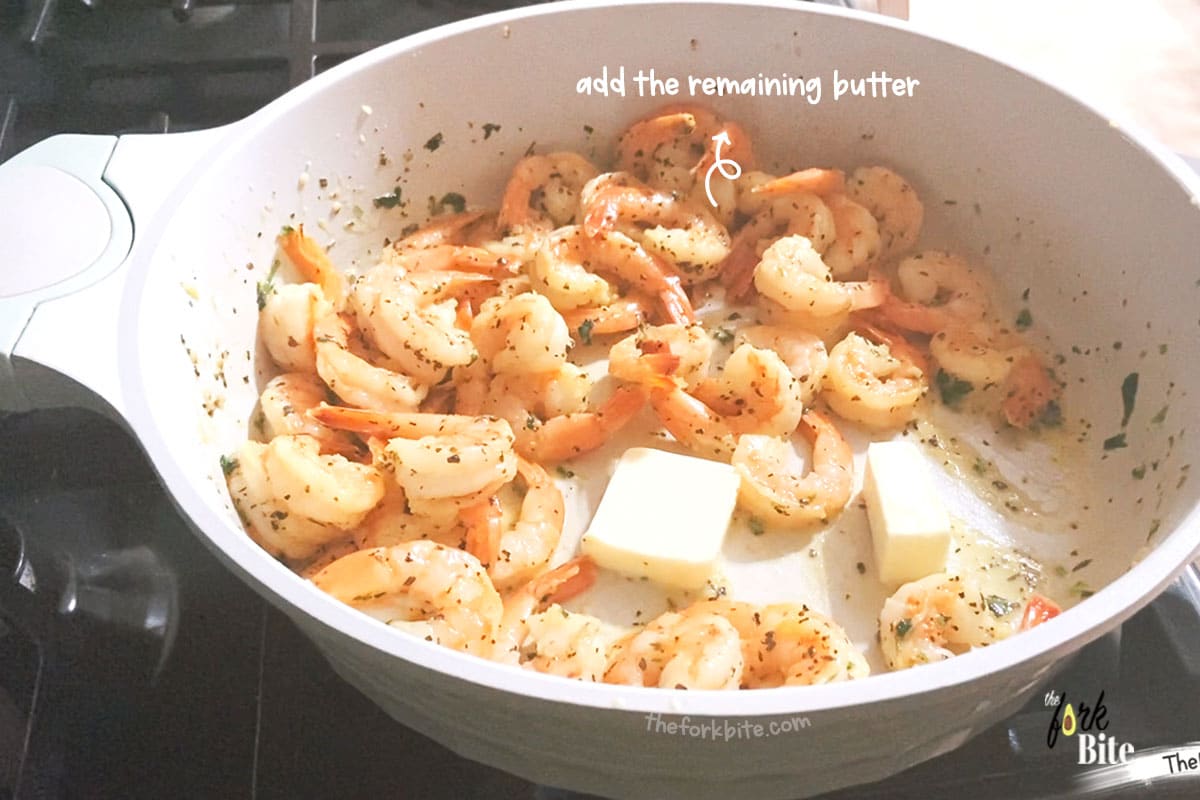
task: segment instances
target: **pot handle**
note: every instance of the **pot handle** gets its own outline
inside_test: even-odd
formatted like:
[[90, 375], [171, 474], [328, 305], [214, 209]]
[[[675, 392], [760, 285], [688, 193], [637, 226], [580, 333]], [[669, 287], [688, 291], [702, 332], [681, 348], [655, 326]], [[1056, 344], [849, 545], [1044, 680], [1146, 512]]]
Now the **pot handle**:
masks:
[[118, 314], [133, 244], [168, 196], [228, 128], [217, 128], [189, 133], [120, 136], [58, 135], [32, 146], [0, 166], [0, 251], [6, 255], [0, 274], [0, 412], [58, 405], [81, 405], [120, 417], [123, 407], [116, 368]]

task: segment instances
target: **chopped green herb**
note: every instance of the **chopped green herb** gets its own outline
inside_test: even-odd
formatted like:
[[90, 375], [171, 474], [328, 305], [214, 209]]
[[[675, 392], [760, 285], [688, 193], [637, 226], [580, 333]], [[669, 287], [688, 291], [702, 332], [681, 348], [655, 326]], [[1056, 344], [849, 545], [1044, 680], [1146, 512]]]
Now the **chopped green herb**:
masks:
[[1108, 451], [1127, 447], [1126, 437], [1124, 432], [1123, 432], [1103, 440], [1103, 450]]
[[1030, 293], [1030, 288], [1026, 287], [1022, 292], [1021, 297], [1023, 301], [1028, 301]]
[[1152, 424], [1160, 424], [1164, 422], [1168, 411], [1168, 406], [1164, 405], [1150, 420]]
[[275, 260], [265, 280], [259, 281], [256, 285], [256, 295], [258, 310], [263, 310], [270, 295], [274, 293], [275, 289], [273, 281], [280, 265], [280, 261]]
[[444, 140], [444, 135], [440, 132], [429, 139], [424, 145], [424, 148], [432, 152], [437, 150], [442, 144]]
[[591, 334], [595, 324], [593, 320], [589, 319], [586, 319], [579, 325], [578, 330], [579, 336], [582, 342], [587, 345], [592, 344]]
[[724, 328], [716, 328], [712, 334], [713, 338], [723, 345], [732, 342], [734, 338], [734, 333]]
[[538, 419], [533, 414], [528, 414], [525, 423], [525, 428], [529, 430], [535, 430], [538, 425]]
[[751, 533], [756, 536], [764, 535], [765, 529], [764, 523], [756, 517], [751, 517], [748, 522]]
[[1054, 569], [1055, 574], [1060, 577], [1065, 577], [1068, 573], [1066, 567], [1060, 564], [1055, 566]]
[[1146, 539], [1147, 543], [1159, 530], [1161, 525], [1161, 520], [1155, 518], [1152, 523], [1148, 531]]
[[1018, 330], [1024, 330], [1029, 328], [1033, 323], [1031, 312], [1026, 308], [1019, 312], [1015, 320], [1015, 325]]
[[973, 470], [976, 474], [983, 475], [987, 471], [989, 464], [986, 460], [981, 457], [976, 457], [976, 458], [972, 466]]
[[1090, 558], [1081, 561], [1072, 568], [1070, 572], [1076, 572], [1085, 568], [1091, 564], [1093, 560]]
[[280, 235], [285, 236], [289, 235], [294, 232], [295, 229], [289, 225], [284, 225], [281, 229]]
[[1014, 606], [1013, 602], [1005, 598], [995, 595], [989, 595], [985, 598], [985, 602], [989, 610], [995, 617], [1000, 618], [1005, 616], [1013, 610]]
[[1138, 389], [1139, 377], [1138, 373], [1134, 372], [1127, 375], [1123, 381], [1121, 388], [1121, 392], [1123, 407], [1123, 414], [1120, 427], [1124, 428], [1127, 424], [1133, 412], [1135, 404]]
[[940, 369], [935, 376], [935, 382], [940, 393], [943, 403], [950, 407], [956, 407], [961, 400], [974, 389], [973, 385], [969, 382], [960, 379]]
[[1159, 345], [1158, 349], [1159, 355], [1165, 355], [1168, 351], [1168, 345], [1165, 343]]
[[556, 470], [558, 475], [563, 478], [571, 478], [575, 477], [575, 473], [571, 470], [559, 465]]
[[373, 203], [376, 208], [382, 208], [391, 209], [397, 207], [401, 202], [401, 191], [400, 187], [396, 186], [391, 193], [379, 196], [373, 199]]
[[223, 473], [227, 476], [238, 467], [238, 462], [236, 458], [232, 458], [221, 454], [220, 459], [220, 465]]
[[859, 575], [866, 575], [866, 566], [864, 562], [860, 561], [856, 563], [856, 569]]
[[1077, 581], [1070, 587], [1069, 591], [1072, 595], [1076, 595], [1082, 599], [1086, 599], [1094, 594], [1094, 590], [1091, 590], [1089, 586], [1083, 581]]
[[908, 619], [903, 619], [896, 623], [895, 630], [897, 639], [903, 639], [910, 631], [912, 627], [912, 622]]
[[491, 123], [485, 123], [482, 127], [484, 134], [484, 140], [488, 139], [492, 134], [501, 130], [501, 126], [499, 124]]
[[442, 208], [449, 207], [456, 213], [461, 213], [465, 211], [466, 203], [466, 199], [461, 193], [451, 192], [444, 195], [438, 202]]
[[1137, 480], [1141, 480], [1145, 477], [1146, 471], [1146, 466], [1143, 464], [1131, 470], [1132, 477]]

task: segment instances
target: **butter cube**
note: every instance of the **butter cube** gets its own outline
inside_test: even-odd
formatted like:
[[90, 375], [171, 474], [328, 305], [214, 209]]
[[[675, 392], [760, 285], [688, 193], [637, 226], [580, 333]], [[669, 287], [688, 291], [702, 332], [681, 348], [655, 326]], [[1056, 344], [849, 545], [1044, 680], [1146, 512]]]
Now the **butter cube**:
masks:
[[950, 518], [937, 494], [926, 463], [916, 446], [908, 441], [872, 442], [868, 447], [863, 489], [874, 546], [875, 559], [880, 579], [886, 584], [899, 584], [919, 579], [944, 569], [950, 542]]
[[680, 588], [700, 588], [713, 573], [736, 502], [740, 479], [735, 469], [728, 465], [694, 457], [641, 447], [627, 450], [621, 458], [590, 525], [581, 540], [581, 551], [601, 566], [635, 577], [642, 577]]

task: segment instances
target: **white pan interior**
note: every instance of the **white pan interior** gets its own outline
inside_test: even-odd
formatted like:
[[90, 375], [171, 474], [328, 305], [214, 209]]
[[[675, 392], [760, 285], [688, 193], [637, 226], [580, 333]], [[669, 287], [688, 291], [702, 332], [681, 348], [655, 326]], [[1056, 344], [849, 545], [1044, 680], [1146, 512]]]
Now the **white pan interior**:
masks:
[[[469, 21], [382, 48], [326, 73], [236, 126], [149, 231], [140, 231], [123, 330], [122, 372], [132, 423], [181, 506], [215, 547], [248, 579], [294, 615], [342, 630], [364, 645], [420, 665], [519, 694], [600, 707], [717, 715], [843, 707], [955, 685], [1078, 644], [1129, 614], [1181, 567], [1200, 541], [1192, 515], [1200, 485], [1188, 475], [1200, 444], [1189, 426], [1200, 412], [1190, 366], [1200, 361], [1197, 185], [1109, 120], [1015, 69], [891, 25], [795, 4], [646, 4], [603, 7], [587, 3]], [[323, 596], [249, 542], [231, 507], [217, 460], [247, 436], [249, 418], [271, 365], [256, 351], [256, 282], [267, 276], [280, 226], [303, 221], [341, 264], [368, 267], [386, 238], [428, 215], [428, 199], [459, 191], [473, 205], [494, 207], [510, 167], [528, 150], [575, 149], [603, 161], [624, 125], [672, 98], [582, 96], [575, 91], [578, 79], [624, 67], [630, 93], [634, 72], [653, 68], [660, 77], [788, 75], [821, 78], [824, 96], [814, 105], [799, 97], [697, 98], [748, 127], [766, 167], [890, 165], [911, 179], [927, 207], [926, 246], [950, 245], [991, 268], [1013, 308], [1027, 306], [1069, 381], [1062, 407], [1081, 435], [1085, 466], [1064, 477], [1086, 496], [1075, 518], [1079, 529], [1043, 531], [1033, 545], [1041, 558], [1071, 565], [1072, 549], [1093, 560], [1080, 578], [1101, 592], [1039, 630], [947, 663], [845, 685], [724, 695], [586, 686], [476, 661], [375, 623]], [[877, 70], [920, 80], [913, 98], [832, 98], [834, 72], [859, 77]], [[850, 581], [864, 550], [855, 545], [823, 562], [835, 581]], [[1134, 371], [1140, 376], [1137, 403], [1123, 428], [1121, 381]], [[405, 203], [398, 210], [378, 210], [371, 201], [399, 186]], [[1105, 451], [1102, 441], [1123, 431], [1128, 447]]]

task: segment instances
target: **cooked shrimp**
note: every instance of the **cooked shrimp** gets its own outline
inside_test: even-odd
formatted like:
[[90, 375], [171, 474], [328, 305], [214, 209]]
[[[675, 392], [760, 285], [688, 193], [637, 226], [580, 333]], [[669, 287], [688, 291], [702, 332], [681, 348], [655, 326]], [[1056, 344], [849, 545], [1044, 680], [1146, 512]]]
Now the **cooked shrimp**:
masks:
[[670, 324], [646, 327], [626, 337], [612, 347], [609, 354], [609, 373], [619, 379], [642, 385], [657, 384], [656, 378], [668, 374], [680, 380], [686, 388], [694, 387], [707, 376], [714, 349], [713, 339], [701, 325]]
[[593, 272], [592, 240], [579, 225], [568, 225], [555, 230], [537, 251], [528, 271], [532, 287], [547, 298], [556, 309], [563, 312], [587, 306], [601, 306], [617, 301], [618, 292], [607, 280]]
[[519, 428], [517, 447], [522, 456], [537, 462], [553, 463], [570, 459], [603, 446], [642, 409], [645, 403], [645, 394], [637, 387], [623, 386], [616, 389], [611, 396], [594, 411], [581, 411], [553, 416], [543, 420], [527, 414]]
[[789, 236], [781, 239], [767, 249], [754, 272], [754, 285], [762, 295], [778, 303], [786, 309], [819, 317], [828, 317], [879, 306], [886, 298], [886, 284], [878, 280], [859, 282], [833, 281], [830, 271], [807, 238], [800, 236]]
[[744, 342], [736, 348], [726, 361], [720, 375], [703, 381], [693, 389], [693, 394], [712, 408], [721, 410], [729, 424], [739, 433], [755, 433], [773, 436], [791, 434], [799, 423], [804, 410], [801, 385], [788, 366], [774, 350], [759, 348]]
[[846, 193], [853, 201], [865, 207], [876, 219], [881, 240], [879, 257], [885, 261], [903, 254], [915, 245], [923, 223], [924, 207], [911, 185], [902, 177], [886, 167], [875, 166], [856, 169], [847, 183]]
[[[482, 412], [508, 417], [496, 410], [504, 406], [496, 402], [503, 397], [518, 400], [522, 409], [540, 419], [545, 419], [587, 410], [589, 395], [594, 385], [591, 378], [584, 369], [568, 362], [556, 369], [533, 374], [507, 375], [497, 375], [490, 381], [487, 398], [481, 406]], [[514, 429], [526, 427], [526, 420], [522, 419]]]
[[304, 233], [303, 224], [296, 228], [285, 227], [279, 237], [279, 245], [290, 260], [307, 280], [319, 285], [325, 298], [331, 302], [335, 307], [340, 308], [346, 298], [346, 284], [344, 275], [339, 271], [329, 258], [324, 248]]
[[809, 405], [821, 387], [827, 370], [828, 357], [825, 345], [820, 336], [789, 326], [755, 325], [740, 328], [735, 337], [735, 345], [747, 343], [759, 348], [772, 350], [782, 359], [800, 385], [800, 398], [805, 406]]
[[272, 359], [281, 369], [290, 372], [316, 373], [316, 354], [313, 330], [317, 320], [329, 313], [332, 308], [317, 285], [312, 283], [280, 285], [266, 297], [259, 319], [259, 338], [265, 344]]
[[385, 262], [412, 272], [447, 272], [455, 271], [481, 274], [486, 276], [501, 277], [515, 274], [522, 261], [483, 247], [446, 244], [440, 244], [418, 249], [401, 249], [397, 247], [389, 254], [385, 254]]
[[746, 668], [743, 684], [746, 688], [771, 688], [787, 685], [814, 685], [861, 678], [869, 675], [869, 664], [842, 627], [832, 620], [804, 605], [788, 604], [772, 604], [747, 614], [746, 604], [735, 604], [741, 607], [732, 615], [743, 639]]
[[603, 677], [606, 683], [662, 688], [723, 690], [740, 688], [745, 664], [741, 637], [738, 631], [728, 619], [714, 611], [686, 613], [667, 612], [616, 642], [611, 652], [611, 663]]
[[415, 513], [423, 514], [447, 510], [440, 501], [448, 501], [456, 508], [468, 507], [493, 494], [516, 476], [517, 464], [513, 447], [515, 438], [508, 422], [497, 418], [417, 413], [384, 413], [324, 405], [310, 412], [311, 416], [328, 426], [387, 439], [377, 456], [404, 490], [410, 507]]
[[596, 566], [590, 558], [582, 555], [533, 578], [504, 598], [502, 618], [494, 639], [491, 659], [502, 662], [516, 664], [529, 659], [525, 647], [528, 642], [529, 630], [528, 623], [532, 615], [545, 611], [551, 603], [565, 602], [589, 588], [594, 583]]
[[795, 455], [789, 440], [770, 436], [748, 435], [740, 437], [731, 462], [740, 474], [739, 505], [767, 522], [788, 527], [799, 527], [828, 520], [839, 513], [848, 504], [853, 488], [853, 452], [831, 421], [815, 410], [805, 411], [800, 429], [812, 445], [811, 468], [802, 478], [789, 464]]
[[782, 177], [772, 179], [752, 186], [749, 191], [762, 196], [773, 197], [801, 193], [823, 196], [844, 192], [846, 184], [845, 174], [841, 170], [820, 168], [807, 168]]
[[837, 237], [832, 211], [818, 195], [801, 193], [770, 200], [758, 207], [753, 216], [737, 231], [732, 240], [730, 254], [720, 267], [720, 280], [734, 300], [745, 296], [754, 286], [755, 269], [767, 248], [784, 236], [802, 236], [808, 239], [818, 254], [824, 252]]
[[971, 323], [983, 318], [989, 306], [987, 289], [981, 276], [962, 259], [943, 251], [928, 251], [903, 259], [897, 267], [897, 277], [900, 287], [900, 295], [890, 294], [878, 312], [889, 322], [902, 329], [930, 334], [935, 334], [952, 326]]
[[336, 313], [326, 313], [314, 326], [313, 333], [316, 344], [316, 370], [327, 386], [343, 401], [354, 406], [389, 411], [414, 411], [426, 397], [428, 387], [408, 376], [372, 363], [361, 354], [365, 348], [357, 347], [352, 339], [352, 326], [344, 316]]
[[471, 338], [481, 355], [496, 373], [517, 375], [556, 371], [566, 363], [567, 352], [571, 345], [571, 335], [566, 323], [547, 298], [535, 292], [526, 292], [510, 298], [499, 297], [491, 298], [483, 303], [471, 326]]
[[1002, 411], [1009, 424], [1019, 428], [1028, 428], [1043, 417], [1048, 408], [1057, 400], [1061, 393], [1061, 387], [1053, 378], [1049, 371], [1037, 357], [1031, 354], [1019, 360], [1010, 373], [1005, 389], [1005, 398], [1002, 403]]
[[986, 646], [1009, 636], [1013, 631], [1013, 621], [996, 615], [989, 608], [981, 591], [964, 577], [938, 573], [903, 585], [885, 602], [879, 617], [880, 642], [885, 660], [889, 668], [895, 670], [946, 659], [976, 647]]
[[823, 397], [833, 410], [847, 420], [880, 430], [893, 429], [904, 425], [915, 415], [917, 404], [929, 389], [928, 370], [921, 355], [901, 337], [866, 325], [862, 333], [852, 332], [836, 345], [830, 353]]
[[335, 561], [312, 578], [314, 585], [339, 600], [385, 622], [426, 621], [436, 643], [447, 647], [486, 656], [490, 651], [494, 635], [503, 613], [502, 601], [480, 563], [469, 553], [428, 541], [416, 541], [392, 546], [358, 551]]
[[614, 183], [590, 192], [584, 208], [584, 230], [595, 238], [616, 229], [619, 223], [644, 227], [637, 235], [643, 246], [669, 261], [684, 279], [699, 282], [712, 278], [730, 251], [731, 242], [727, 230], [707, 209], [671, 194], [635, 184]]
[[738, 432], [728, 419], [694, 396], [668, 376], [660, 376], [650, 395], [651, 404], [658, 419], [663, 426], [682, 445], [709, 458], [729, 461], [738, 445]]
[[456, 326], [456, 303], [454, 294], [479, 283], [493, 280], [490, 276], [465, 272], [412, 272], [387, 264], [380, 264], [355, 281], [351, 295], [359, 326], [375, 346], [397, 364], [404, 373], [428, 384], [440, 383], [449, 368], [470, 363], [478, 356], [468, 334]]
[[598, 169], [582, 156], [569, 152], [560, 152], [547, 155], [534, 155], [523, 158], [516, 166], [505, 189], [497, 222], [502, 233], [508, 234], [531, 230], [548, 230], [573, 222], [579, 203], [579, 194], [584, 184], [598, 174]]
[[822, 255], [823, 259], [836, 279], [843, 280], [854, 277], [864, 277], [868, 266], [878, 257], [881, 246], [881, 239], [877, 222], [868, 210], [841, 193], [825, 196], [824, 201], [832, 213], [837, 236]]
[[643, 295], [631, 294], [614, 302], [598, 306], [585, 306], [563, 312], [562, 316], [568, 327], [584, 344], [590, 344], [590, 336], [625, 332], [641, 327], [654, 311], [653, 301]]
[[503, 512], [496, 497], [464, 511], [463, 516], [466, 527], [466, 548], [486, 566], [494, 584], [502, 592], [528, 581], [548, 563], [561, 537], [565, 511], [563, 496], [548, 473], [540, 465], [518, 458], [518, 471], [527, 488], [515, 523], [510, 527], [503, 525]]
[[329, 393], [325, 385], [316, 377], [301, 373], [286, 373], [270, 380], [259, 399], [264, 423], [264, 434], [269, 438], [280, 435], [306, 434], [317, 440], [323, 452], [340, 454], [356, 460], [365, 454], [366, 448], [351, 435], [326, 427], [307, 416], [306, 412], [329, 399]]
[[546, 610], [532, 614], [525, 621], [526, 632], [520, 651], [521, 666], [543, 673], [592, 682], [602, 681], [608, 665], [609, 652], [617, 635], [602, 621], [589, 615], [567, 611], [559, 604], [553, 604]]
[[464, 211], [464, 212], [440, 215], [432, 218], [424, 225], [393, 243], [393, 248], [398, 251], [427, 249], [444, 245], [465, 245], [469, 231], [487, 216], [484, 211]]
[[251, 534], [268, 552], [292, 559], [303, 559], [311, 556], [321, 547], [346, 536], [345, 532], [358, 524], [383, 496], [385, 484], [375, 467], [351, 462], [339, 455], [322, 455], [317, 440], [308, 436], [275, 436], [267, 445], [248, 441], [242, 445], [228, 479], [230, 494], [240, 515], [249, 525]]
[[409, 509], [403, 489], [397, 483], [390, 482], [381, 501], [352, 531], [352, 537], [357, 550], [378, 547], [387, 547], [418, 540], [426, 539], [451, 547], [462, 548], [465, 544], [465, 531], [457, 518], [451, 517], [442, 518], [416, 515]]
[[970, 383], [978, 389], [1003, 384], [1016, 365], [1032, 355], [1032, 351], [1016, 333], [985, 321], [951, 325], [939, 332], [930, 339], [930, 352], [942, 370]]
[[695, 322], [695, 316], [690, 300], [678, 276], [670, 265], [661, 257], [649, 252], [638, 242], [621, 232], [611, 231], [605, 235], [593, 238], [588, 250], [594, 260], [593, 268], [613, 275], [643, 293], [656, 297], [661, 304], [669, 321], [684, 323]]

